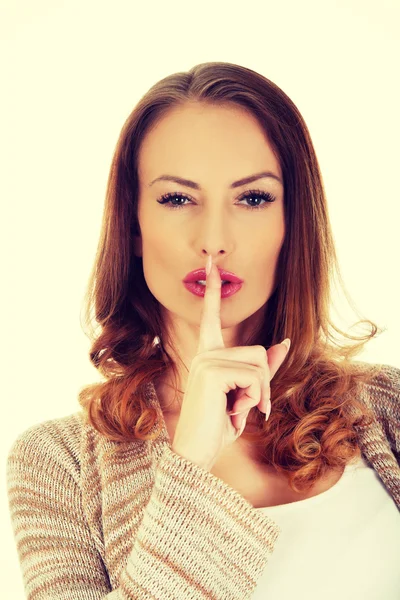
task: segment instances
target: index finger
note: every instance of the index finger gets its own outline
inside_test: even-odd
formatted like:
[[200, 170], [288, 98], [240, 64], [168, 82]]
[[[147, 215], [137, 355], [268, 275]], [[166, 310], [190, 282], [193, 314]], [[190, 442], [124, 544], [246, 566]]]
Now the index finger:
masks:
[[[221, 306], [221, 288], [222, 286], [220, 274], [217, 267], [211, 261], [211, 270], [209, 275], [206, 274], [206, 286], [201, 320], [200, 325], [200, 332], [198, 349], [198, 353], [213, 349], [225, 347], [222, 334], [220, 314]], [[212, 260], [211, 255], [208, 257]]]

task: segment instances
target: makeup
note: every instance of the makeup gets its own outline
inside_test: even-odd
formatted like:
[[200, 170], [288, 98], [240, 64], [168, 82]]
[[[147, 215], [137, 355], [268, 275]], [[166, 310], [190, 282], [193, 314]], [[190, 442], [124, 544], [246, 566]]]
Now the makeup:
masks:
[[[236, 283], [228, 282], [221, 285], [221, 298], [226, 298], [231, 296], [238, 292], [242, 287], [243, 283]], [[194, 282], [183, 282], [183, 284], [189, 291], [195, 295], [200, 297], [204, 297], [206, 288], [205, 284]]]

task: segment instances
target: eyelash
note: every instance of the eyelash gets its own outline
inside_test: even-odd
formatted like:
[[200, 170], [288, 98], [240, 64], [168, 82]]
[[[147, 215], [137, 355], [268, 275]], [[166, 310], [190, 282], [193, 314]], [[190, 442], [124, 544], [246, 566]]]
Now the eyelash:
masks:
[[[245, 206], [246, 210], [258, 210], [266, 208], [269, 204], [273, 203], [276, 199], [271, 193], [255, 189], [257, 190], [250, 190], [243, 194], [239, 199], [240, 200], [251, 198], [253, 196], [258, 196], [265, 200], [265, 204], [263, 204], [256, 206]], [[160, 197], [157, 201], [159, 204], [164, 205], [165, 204], [167, 208], [174, 210], [181, 209], [188, 205], [169, 205], [171, 198], [180, 197], [186, 199], [192, 200], [191, 197], [179, 192], [172, 192], [164, 195]]]

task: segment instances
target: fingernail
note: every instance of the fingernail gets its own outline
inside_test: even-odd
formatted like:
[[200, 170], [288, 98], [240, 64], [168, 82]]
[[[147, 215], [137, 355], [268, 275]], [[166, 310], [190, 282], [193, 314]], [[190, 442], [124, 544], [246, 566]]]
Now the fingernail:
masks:
[[270, 415], [272, 406], [271, 403], [271, 401], [269, 401], [269, 403], [266, 414], [265, 415], [265, 421], [267, 421]]
[[237, 433], [237, 434], [239, 437], [242, 433], [246, 425], [246, 419], [245, 419]]
[[206, 271], [208, 277], [211, 271], [212, 262], [212, 258], [209, 254], [206, 265]]
[[280, 343], [286, 346], [285, 347], [287, 348], [287, 351], [289, 351], [291, 343], [291, 340], [288, 338], [287, 338]]

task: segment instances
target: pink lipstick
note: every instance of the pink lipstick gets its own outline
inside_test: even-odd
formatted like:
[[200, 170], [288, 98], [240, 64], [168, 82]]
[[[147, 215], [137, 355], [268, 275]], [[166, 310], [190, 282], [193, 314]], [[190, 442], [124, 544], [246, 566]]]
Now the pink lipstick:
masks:
[[[183, 281], [183, 283], [190, 292], [197, 296], [204, 297], [206, 284], [206, 273], [204, 268], [192, 271], [188, 274]], [[225, 298], [231, 296], [241, 289], [243, 282], [243, 280], [234, 274], [218, 267], [218, 270], [222, 281], [221, 292], [221, 298]]]

